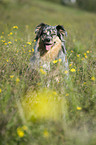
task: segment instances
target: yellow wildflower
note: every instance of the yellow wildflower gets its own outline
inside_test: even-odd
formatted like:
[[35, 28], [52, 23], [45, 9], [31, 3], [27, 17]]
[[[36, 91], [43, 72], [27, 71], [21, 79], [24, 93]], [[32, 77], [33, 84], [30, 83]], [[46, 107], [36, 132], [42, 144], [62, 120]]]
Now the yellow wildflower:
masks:
[[4, 32], [1, 33], [4, 34]]
[[54, 64], [58, 62], [58, 60], [54, 60], [53, 62]]
[[65, 70], [64, 73], [67, 74], [68, 72], [68, 70]]
[[81, 107], [77, 107], [77, 110], [82, 110], [82, 108]]
[[8, 44], [11, 44], [13, 42], [9, 41]]
[[28, 51], [31, 52], [31, 50]]
[[2, 91], [0, 87], [0, 89], [0, 94]]
[[32, 47], [32, 52], [34, 52], [34, 49]]
[[69, 66], [72, 66], [72, 63], [70, 63]]
[[35, 38], [34, 41], [35, 42], [36, 42]]
[[73, 53], [73, 50], [71, 50], [71, 53]]
[[14, 76], [15, 75], [10, 75], [10, 78], [13, 78]]
[[10, 32], [10, 36], [11, 35], [14, 33]]
[[8, 62], [9, 62], [9, 60], [5, 60]]
[[43, 133], [43, 135], [46, 139], [47, 138], [49, 137], [49, 133], [46, 129]]
[[86, 52], [89, 53], [89, 51]]
[[28, 45], [31, 45], [31, 42], [27, 42]]
[[57, 95], [57, 92], [54, 91], [53, 94], [56, 95]]
[[1, 37], [0, 35], [1, 39], [3, 38], [2, 34]]
[[19, 78], [16, 78], [16, 81], [17, 83], [21, 81], [20, 80]]
[[3, 43], [5, 43], [5, 40], [2, 40]]
[[80, 57], [80, 54], [77, 54], [77, 57]]
[[17, 39], [15, 39], [15, 42], [17, 42]]
[[85, 57], [86, 58], [88, 58], [86, 54]]
[[40, 69], [40, 72], [45, 75], [47, 73], [42, 69]]
[[95, 77], [91, 77], [91, 80], [95, 81]]
[[60, 59], [57, 61], [61, 62], [63, 60]]
[[73, 72], [77, 71], [73, 68], [69, 71]]
[[24, 133], [21, 128], [17, 128], [17, 133], [20, 138], [24, 137]]
[[13, 26], [13, 29], [18, 29], [18, 26]]
[[4, 43], [4, 45], [7, 45], [7, 43]]
[[86, 83], [87, 82], [82, 83], [85, 85]]
[[69, 96], [69, 94], [67, 92], [65, 96]]
[[84, 56], [86, 56], [86, 53], [84, 53]]

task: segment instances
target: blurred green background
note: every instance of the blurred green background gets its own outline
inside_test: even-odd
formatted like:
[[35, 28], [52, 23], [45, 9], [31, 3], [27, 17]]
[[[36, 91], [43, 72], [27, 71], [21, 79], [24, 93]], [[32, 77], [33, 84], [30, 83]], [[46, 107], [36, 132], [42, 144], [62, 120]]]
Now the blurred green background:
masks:
[[[94, 0], [42, 0], [45, 1], [50, 1], [51, 2], [60, 4], [65, 5], [77, 7], [85, 10], [96, 12], [96, 1]], [[21, 4], [28, 3], [29, 0], [0, 0], [0, 3], [3, 5], [7, 5], [9, 3], [16, 3]], [[29, 1], [34, 1], [32, 0], [31, 0]]]

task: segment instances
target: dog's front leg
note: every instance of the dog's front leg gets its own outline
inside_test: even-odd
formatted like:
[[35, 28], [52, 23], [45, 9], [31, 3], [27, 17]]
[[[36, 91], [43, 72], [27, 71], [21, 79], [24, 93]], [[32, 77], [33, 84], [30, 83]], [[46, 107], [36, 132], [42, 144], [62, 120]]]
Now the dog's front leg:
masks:
[[58, 56], [62, 61], [63, 65], [64, 63], [65, 69], [65, 70], [69, 70], [68, 65], [67, 52], [66, 53], [65, 43], [63, 41], [61, 45], [62, 46], [62, 50], [60, 51]]

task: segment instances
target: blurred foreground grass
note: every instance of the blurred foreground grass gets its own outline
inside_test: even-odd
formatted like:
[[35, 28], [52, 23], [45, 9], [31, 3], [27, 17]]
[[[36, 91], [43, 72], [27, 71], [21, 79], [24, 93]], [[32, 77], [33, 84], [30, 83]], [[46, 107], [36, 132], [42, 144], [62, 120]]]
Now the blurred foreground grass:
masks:
[[[38, 145], [42, 144], [43, 145], [47, 144], [54, 145], [58, 144], [63, 145], [96, 145], [96, 52], [96, 15], [75, 9], [64, 7], [60, 5], [56, 5], [50, 2], [45, 2], [35, 0], [37, 1], [30, 1], [23, 5], [14, 4], [14, 3], [4, 7], [0, 4], [0, 144], [3, 145], [27, 145]], [[33, 74], [29, 68], [29, 60], [33, 53], [34, 39], [35, 35], [34, 34], [35, 27], [42, 22], [52, 25], [56, 25], [60, 24], [64, 26], [64, 27], [68, 33], [68, 37], [66, 37], [66, 47], [68, 55], [69, 67], [69, 79], [66, 79], [66, 75], [68, 72], [62, 70], [64, 69], [61, 63], [58, 70], [58, 76], [59, 80], [52, 75], [57, 64], [53, 64], [51, 72], [49, 74], [45, 74], [43, 70], [38, 72], [38, 75], [35, 71]], [[37, 105], [39, 107], [32, 108], [32, 113], [29, 109], [28, 116], [27, 115], [27, 108], [31, 109], [30, 108], [31, 98], [35, 101], [32, 96], [36, 92], [34, 96], [38, 96], [41, 106]], [[49, 96], [54, 97], [56, 94], [58, 98], [54, 105], [53, 98], [48, 105], [48, 100], [45, 99], [45, 96]], [[59, 114], [57, 119], [52, 119], [52, 114], [51, 109], [53, 112], [53, 116], [60, 111], [64, 113]], [[62, 105], [58, 109], [58, 102], [63, 99], [67, 101], [62, 101]], [[22, 106], [22, 101], [24, 97], [27, 102]], [[42, 116], [41, 108], [49, 114], [44, 115], [44, 111]], [[51, 79], [49, 88], [47, 88], [49, 79], [50, 81]], [[31, 118], [31, 113], [34, 119], [29, 119], [29, 122], [27, 117]], [[36, 110], [37, 114], [34, 114]], [[29, 100], [26, 99], [29, 97]]]

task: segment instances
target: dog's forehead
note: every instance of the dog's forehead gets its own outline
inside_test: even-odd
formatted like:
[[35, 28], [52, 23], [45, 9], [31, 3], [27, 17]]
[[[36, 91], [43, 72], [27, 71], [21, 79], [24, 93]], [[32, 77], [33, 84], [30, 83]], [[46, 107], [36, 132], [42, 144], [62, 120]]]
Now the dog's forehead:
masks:
[[45, 33], [46, 32], [50, 31], [51, 32], [56, 32], [57, 30], [55, 26], [48, 26], [44, 28]]

